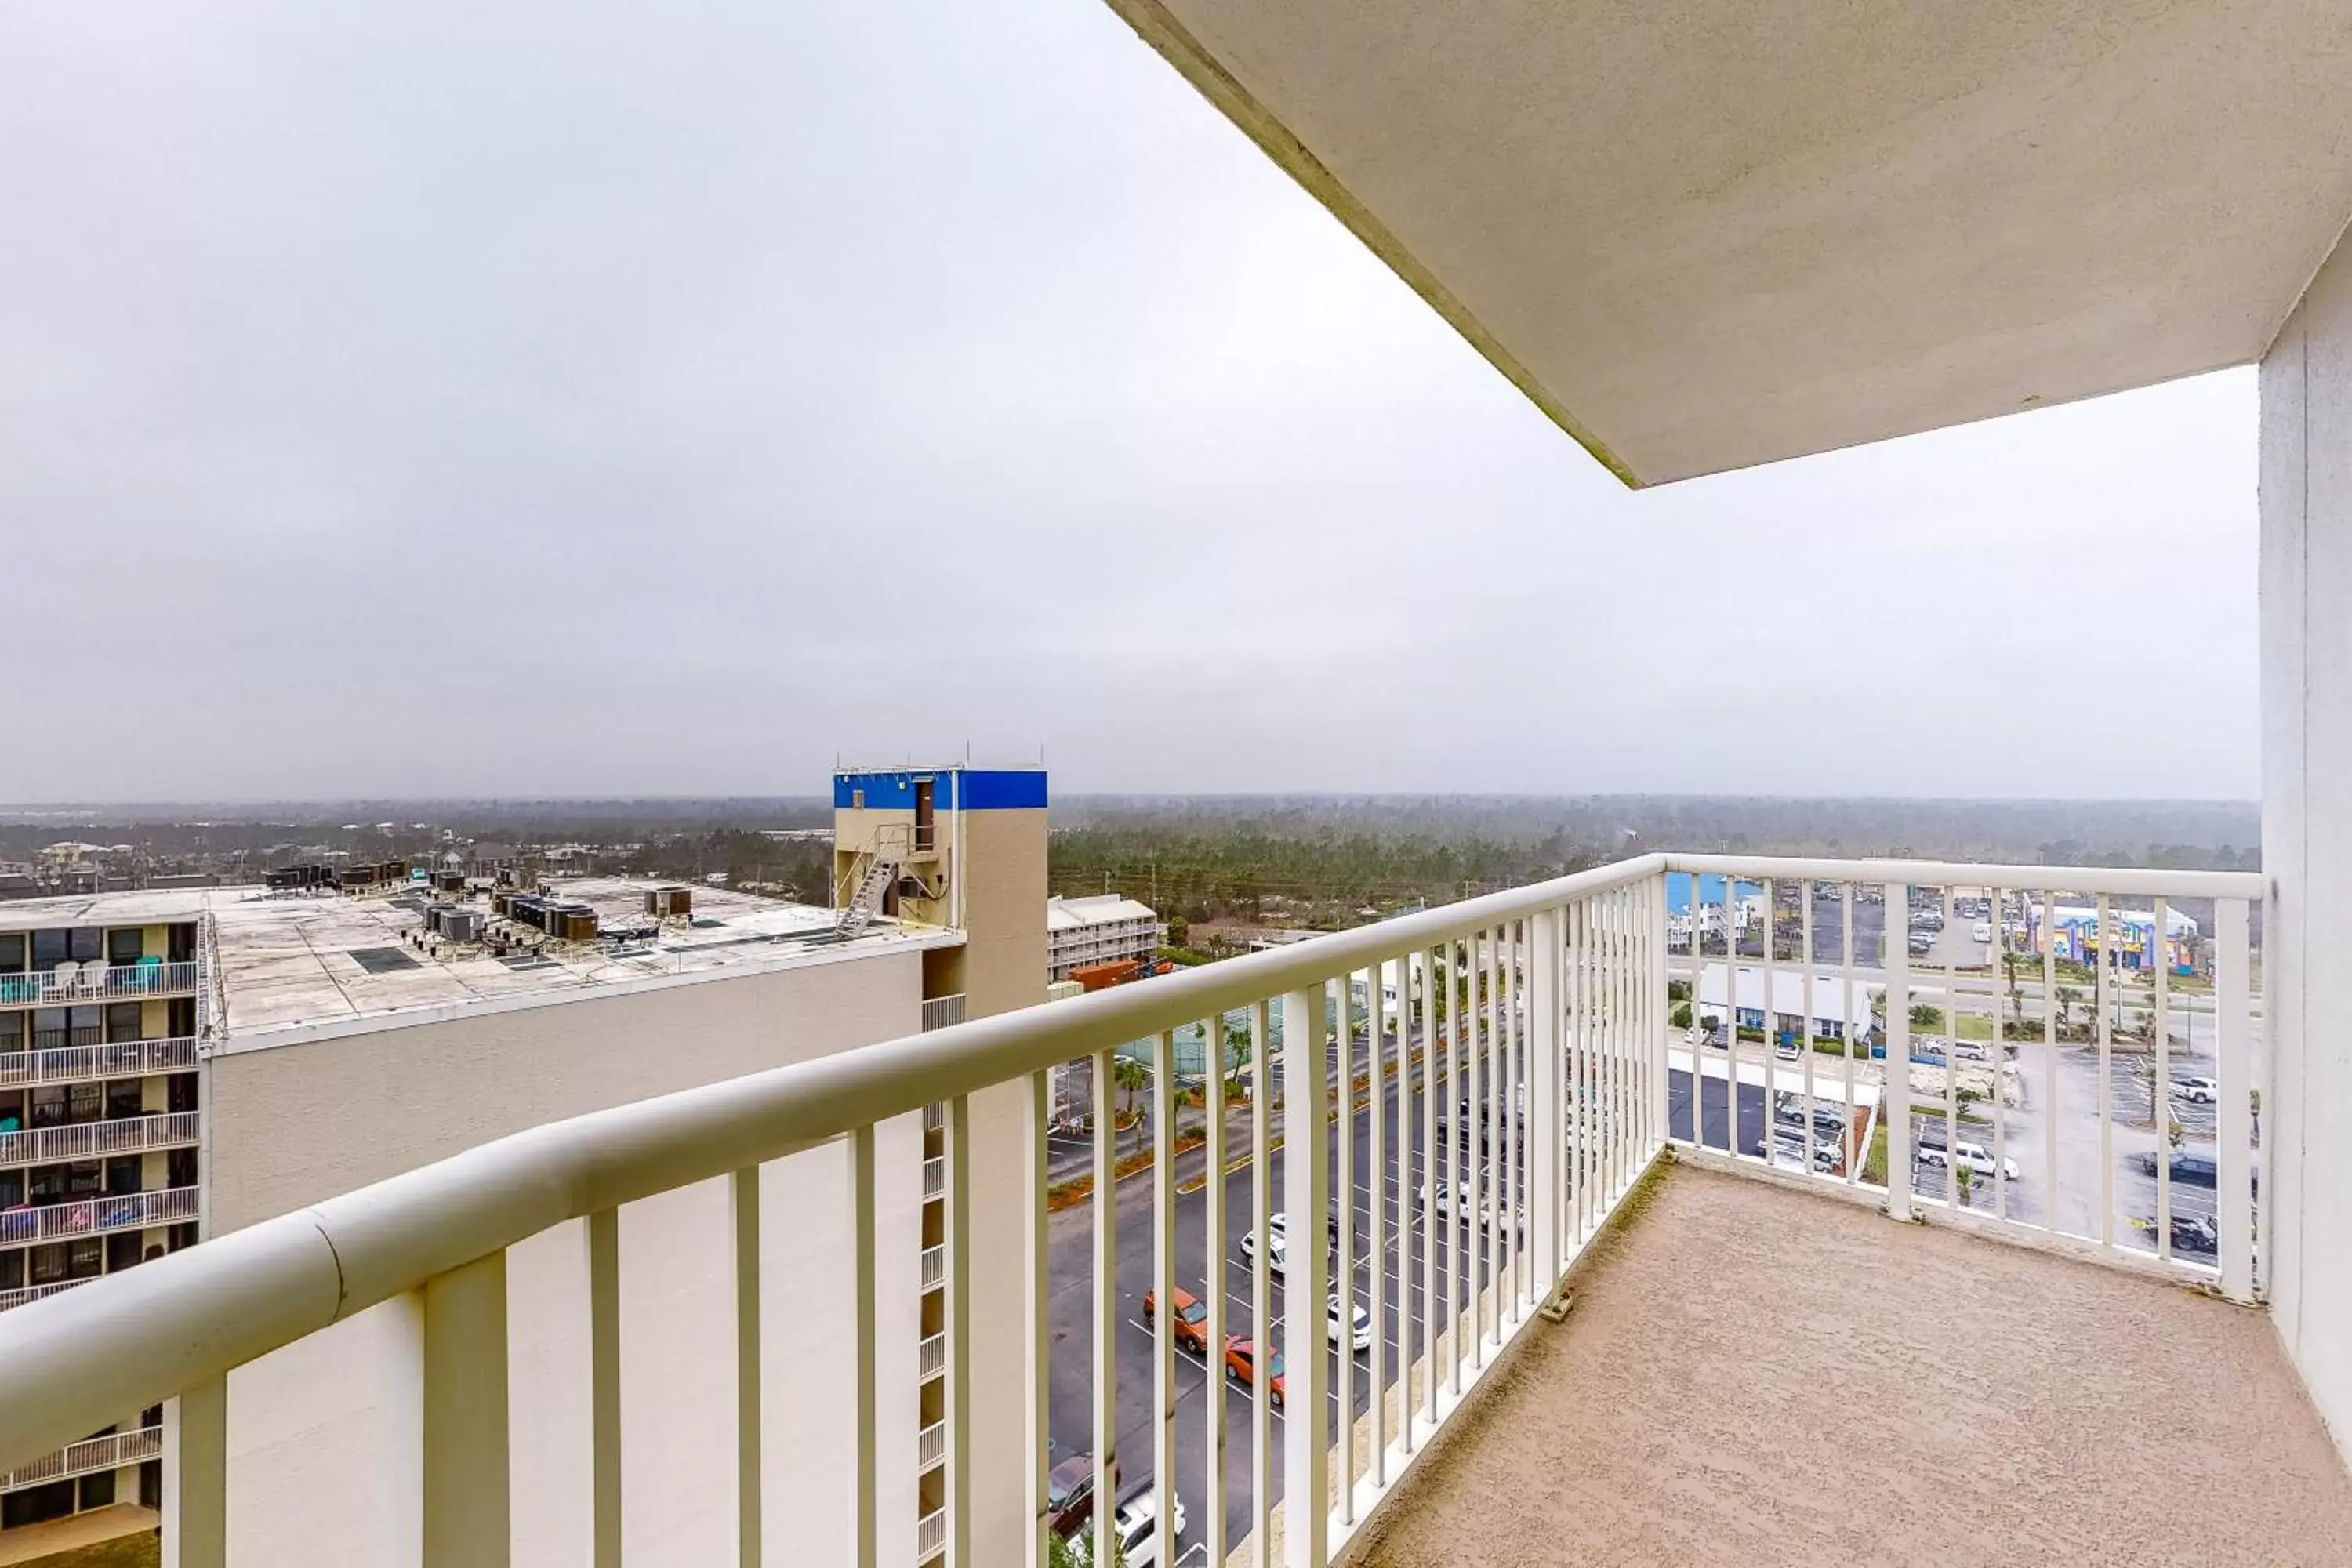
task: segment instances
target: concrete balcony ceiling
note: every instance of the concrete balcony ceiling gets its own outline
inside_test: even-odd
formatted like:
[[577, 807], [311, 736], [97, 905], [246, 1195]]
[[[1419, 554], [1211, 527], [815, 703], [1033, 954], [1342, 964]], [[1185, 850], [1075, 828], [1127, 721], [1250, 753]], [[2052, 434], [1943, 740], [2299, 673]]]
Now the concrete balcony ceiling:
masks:
[[2120, 390], [2258, 359], [2352, 214], [2352, 8], [2336, 0], [2147, 0], [1861, 6], [1824, 0], [1665, 0], [1454, 6], [1412, 0], [1108, 0], [1120, 14], [1555, 420], [1630, 484], [1668, 481]]

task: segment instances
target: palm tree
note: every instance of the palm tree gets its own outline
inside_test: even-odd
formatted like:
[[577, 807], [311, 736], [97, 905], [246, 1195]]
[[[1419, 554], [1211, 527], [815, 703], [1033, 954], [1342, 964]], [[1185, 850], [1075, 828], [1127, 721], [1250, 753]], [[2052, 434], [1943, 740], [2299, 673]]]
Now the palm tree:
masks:
[[1113, 1064], [1113, 1081], [1125, 1093], [1124, 1110], [1130, 1121], [1133, 1116], [1132, 1100], [1135, 1091], [1149, 1085], [1151, 1079], [1150, 1069], [1142, 1062], [1131, 1057], [1116, 1056]]
[[1952, 1163], [1951, 1170], [1956, 1190], [1960, 1205], [1964, 1207], [1972, 1207], [1974, 1178], [1973, 1167], [1968, 1163], [1956, 1159]]
[[2062, 1031], [2070, 1026], [2072, 1010], [2084, 1000], [2082, 991], [2071, 985], [2060, 985], [2055, 992], [2059, 1026]]

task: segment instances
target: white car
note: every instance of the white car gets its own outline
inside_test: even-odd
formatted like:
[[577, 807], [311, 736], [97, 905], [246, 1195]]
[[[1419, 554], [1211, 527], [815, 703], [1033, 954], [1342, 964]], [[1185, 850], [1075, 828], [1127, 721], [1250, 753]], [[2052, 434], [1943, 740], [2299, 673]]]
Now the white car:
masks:
[[2171, 1079], [2168, 1091], [2172, 1096], [2193, 1103], [2207, 1104], [2218, 1102], [2219, 1086], [2217, 1080], [2210, 1078], [2196, 1077]]
[[[1458, 1208], [1448, 1184], [1442, 1181], [1432, 1186], [1425, 1185], [1419, 1189], [1421, 1205], [1425, 1209], [1433, 1208], [1437, 1217], [1465, 1226], [1472, 1224], [1473, 1205], [1465, 1204]], [[1491, 1235], [1498, 1234], [1500, 1226], [1493, 1210], [1482, 1193], [1473, 1192], [1476, 1227]], [[1515, 1225], [1513, 1236], [1523, 1239], [1523, 1231]]]
[[1945, 1149], [1922, 1146], [1916, 1152], [1916, 1163], [1938, 1168], [1948, 1168], [1955, 1163], [1968, 1167], [1975, 1177], [1990, 1181], [1997, 1172], [2009, 1182], [2019, 1180], [2018, 1165], [2013, 1158], [2005, 1160], [1997, 1167], [1993, 1159], [1981, 1146], [1967, 1141], [1958, 1141], [1954, 1154], [1948, 1154]]
[[[1270, 1239], [1268, 1259], [1269, 1271], [1276, 1276], [1286, 1276], [1286, 1237], [1278, 1226], [1269, 1225]], [[1256, 1233], [1254, 1229], [1244, 1234], [1239, 1244], [1243, 1258], [1254, 1261], [1256, 1255]]]
[[[1153, 1568], [1169, 1560], [1160, 1556], [1155, 1493], [1149, 1480], [1140, 1484], [1119, 1502], [1112, 1520], [1119, 1547], [1118, 1560], [1129, 1568]], [[1077, 1562], [1092, 1563], [1092, 1531], [1090, 1526], [1071, 1542]], [[1181, 1495], [1173, 1498], [1173, 1532], [1180, 1543], [1189, 1522]]]
[[1372, 1325], [1369, 1312], [1359, 1303], [1347, 1310], [1352, 1320], [1343, 1322], [1343, 1309], [1339, 1297], [1335, 1294], [1327, 1300], [1327, 1337], [1335, 1347], [1346, 1344], [1355, 1352], [1369, 1351], [1372, 1342]]
[[1983, 920], [1979, 920], [1974, 922], [1971, 932], [1974, 942], [1980, 943], [1990, 943], [1993, 933], [1990, 921]]

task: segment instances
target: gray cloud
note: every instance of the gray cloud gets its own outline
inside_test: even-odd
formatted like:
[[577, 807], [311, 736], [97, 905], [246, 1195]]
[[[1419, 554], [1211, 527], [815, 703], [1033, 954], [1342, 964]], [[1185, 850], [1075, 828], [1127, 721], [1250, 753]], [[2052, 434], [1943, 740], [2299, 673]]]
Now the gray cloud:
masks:
[[1046, 756], [1063, 789], [1677, 790], [2003, 795], [2250, 795], [2255, 787], [2253, 386], [2246, 372], [1652, 492], [1625, 493], [1091, 0], [884, 8], [814, 5], [16, 6], [0, 18], [0, 523], [15, 591], [0, 633], [16, 702], [75, 711], [72, 725], [15, 727], [0, 752], [0, 799], [809, 790], [839, 752]]

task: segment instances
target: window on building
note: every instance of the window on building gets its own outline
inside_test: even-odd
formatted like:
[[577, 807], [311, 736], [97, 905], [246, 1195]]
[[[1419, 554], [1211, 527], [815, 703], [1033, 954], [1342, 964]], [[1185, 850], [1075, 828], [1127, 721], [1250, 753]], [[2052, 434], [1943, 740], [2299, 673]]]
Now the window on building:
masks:
[[106, 1237], [106, 1268], [109, 1274], [138, 1266], [142, 1260], [142, 1233], [134, 1229], [111, 1234]]
[[192, 1111], [198, 1110], [198, 1074], [192, 1071], [172, 1074], [167, 1079], [167, 1110], [175, 1113]]
[[85, 1510], [110, 1506], [116, 1500], [117, 1470], [106, 1469], [85, 1475], [79, 1479], [80, 1508]]
[[76, 1124], [103, 1120], [105, 1116], [105, 1086], [100, 1081], [83, 1081], [68, 1085], [68, 1121]]
[[143, 1023], [143, 1006], [137, 1002], [107, 1005], [104, 1014], [104, 1037], [109, 1042], [136, 1041], [142, 1037]]
[[70, 1479], [0, 1495], [0, 1531], [13, 1530], [70, 1515], [76, 1510], [77, 1483]]
[[23, 1288], [25, 1281], [25, 1264], [26, 1253], [20, 1249], [0, 1250], [0, 1290], [14, 1290]]
[[29, 1126], [35, 1130], [67, 1124], [68, 1113], [66, 1086], [43, 1085], [35, 1087], [30, 1092], [30, 1107]]
[[104, 1237], [75, 1238], [67, 1244], [68, 1255], [68, 1277], [77, 1279], [94, 1278], [103, 1272]]
[[36, 1008], [32, 1013], [32, 1030], [31, 1047], [37, 1049], [52, 1049], [64, 1047], [68, 1043], [67, 1036], [68, 1009], [57, 1007]]
[[29, 1048], [28, 1032], [29, 1014], [20, 1009], [0, 1007], [0, 1053], [19, 1052]]
[[21, 1168], [0, 1170], [0, 1210], [21, 1205], [26, 1200], [26, 1172]]
[[0, 933], [0, 973], [19, 973], [27, 968], [28, 955], [26, 938], [23, 932]]
[[193, 1220], [172, 1225], [168, 1232], [168, 1245], [171, 1251], [177, 1251], [196, 1245], [198, 1238], [198, 1224]]
[[105, 1162], [105, 1188], [110, 1194], [134, 1194], [142, 1190], [143, 1161], [142, 1156], [136, 1154], [111, 1158]]
[[68, 1011], [68, 1044], [74, 1046], [88, 1046], [102, 1043], [105, 1008], [100, 1005], [92, 1005], [71, 1007]]
[[27, 1250], [29, 1280], [34, 1287], [60, 1282], [67, 1279], [69, 1261], [68, 1246], [62, 1242], [31, 1248]]
[[70, 957], [70, 931], [61, 928], [36, 930], [30, 934], [32, 967], [37, 970], [49, 970]]
[[105, 1085], [105, 1114], [107, 1120], [118, 1120], [140, 1116], [143, 1110], [143, 1081], [138, 1079], [109, 1080]]
[[193, 1148], [180, 1148], [167, 1151], [165, 1156], [166, 1172], [165, 1185], [173, 1188], [192, 1187], [197, 1184], [197, 1150]]
[[104, 932], [99, 928], [73, 928], [68, 934], [68, 951], [67, 956], [72, 961], [84, 963], [101, 961], [104, 952]]
[[144, 953], [144, 931], [139, 927], [109, 931], [106, 939], [107, 962], [111, 965], [135, 965]]

